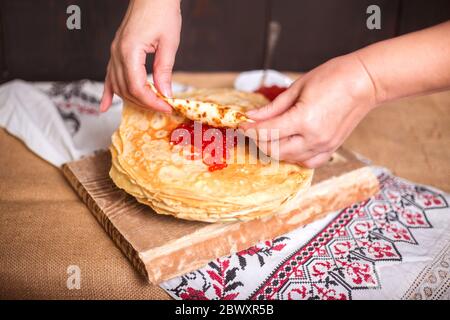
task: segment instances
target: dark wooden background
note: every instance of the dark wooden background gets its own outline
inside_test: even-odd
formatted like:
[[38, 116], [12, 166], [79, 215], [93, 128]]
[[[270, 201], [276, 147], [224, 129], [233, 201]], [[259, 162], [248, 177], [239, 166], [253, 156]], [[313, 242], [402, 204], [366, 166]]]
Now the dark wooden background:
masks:
[[[271, 19], [279, 21], [282, 26], [282, 34], [274, 57], [273, 68], [280, 70], [305, 71], [335, 56], [349, 52], [374, 42], [429, 26], [450, 19], [450, 0], [230, 0], [182, 0], [183, 29], [175, 69], [197, 71], [242, 70], [262, 68], [265, 52], [266, 26]], [[0, 83], [17, 77], [27, 80], [74, 80], [84, 78], [103, 80], [108, 57], [110, 43], [126, 9], [128, 0], [0, 0]], [[366, 8], [372, 4], [380, 5], [382, 13], [382, 30], [367, 30], [366, 25]], [[66, 7], [75, 3], [81, 7], [81, 30], [67, 30], [66, 25]], [[151, 56], [148, 62], [148, 69], [151, 73]]]

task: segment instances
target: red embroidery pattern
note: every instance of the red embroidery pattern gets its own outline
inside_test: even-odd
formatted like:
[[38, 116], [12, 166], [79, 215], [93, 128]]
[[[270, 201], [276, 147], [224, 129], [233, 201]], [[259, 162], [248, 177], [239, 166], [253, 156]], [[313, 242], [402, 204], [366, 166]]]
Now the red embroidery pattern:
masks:
[[[396, 247], [396, 243], [403, 242], [412, 245], [418, 245], [411, 231], [415, 228], [433, 228], [426, 217], [426, 211], [438, 208], [447, 208], [448, 204], [443, 196], [429, 189], [411, 184], [384, 173], [379, 178], [382, 190], [369, 200], [352, 206], [343, 210], [323, 229], [302, 247], [294, 252], [286, 252], [283, 259], [249, 297], [242, 297], [239, 290], [246, 282], [238, 275], [246, 269], [249, 259], [256, 259], [261, 267], [267, 263], [266, 257], [272, 257], [276, 251], [279, 258], [288, 242], [292, 240], [284, 236], [255, 246], [241, 252], [234, 256], [218, 259], [210, 263], [207, 267], [181, 277], [177, 285], [169, 289], [174, 295], [183, 299], [197, 299], [201, 298], [218, 299], [312, 299], [341, 300], [352, 299], [352, 290], [367, 290], [380, 289], [381, 285], [375, 266], [379, 261], [402, 261], [402, 257]], [[229, 262], [234, 260], [234, 266]]]
[[230, 264], [230, 259], [219, 259], [215, 261], [217, 262], [212, 262], [208, 265], [212, 268], [206, 271], [207, 273], [213, 281], [213, 286], [216, 296], [223, 300], [232, 300], [238, 296], [238, 292], [234, 292], [238, 286], [243, 286], [242, 282], [238, 281], [234, 281], [236, 277], [236, 272], [239, 267], [229, 268]]
[[375, 263], [379, 261], [401, 261], [402, 257], [395, 246], [395, 242], [406, 242], [412, 244], [418, 244], [409, 229], [416, 228], [431, 228], [424, 211], [436, 208], [448, 207], [444, 197], [425, 188], [408, 184], [391, 176], [384, 175], [379, 177], [382, 188], [381, 192], [366, 202], [358, 204], [344, 210], [321, 232], [317, 235], [306, 245], [285, 260], [255, 292], [251, 295], [251, 299], [292, 299], [295, 295], [295, 299], [351, 299], [352, 289], [375, 289], [381, 287], [375, 268]]

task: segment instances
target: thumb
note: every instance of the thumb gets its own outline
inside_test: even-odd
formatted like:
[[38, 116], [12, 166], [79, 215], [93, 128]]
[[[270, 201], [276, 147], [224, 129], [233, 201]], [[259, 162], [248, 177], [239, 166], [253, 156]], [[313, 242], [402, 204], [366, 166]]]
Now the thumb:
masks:
[[109, 76], [107, 75], [104, 85], [103, 95], [102, 96], [99, 110], [100, 112], [104, 112], [107, 110], [108, 110], [112, 103], [113, 95], [113, 91], [112, 86], [110, 82]]
[[155, 58], [153, 68], [153, 76], [156, 88], [165, 96], [168, 97], [172, 97], [171, 79], [172, 81], [172, 71], [175, 60], [175, 57], [178, 46], [178, 42], [170, 41], [165, 41], [161, 39], [160, 43], [159, 43], [155, 54]]
[[298, 93], [300, 90], [295, 86], [291, 86], [285, 91], [276, 97], [273, 101], [266, 105], [258, 109], [254, 109], [247, 112], [246, 113], [251, 119], [259, 121], [264, 120], [275, 117], [281, 114], [291, 107], [295, 102], [299, 95]]

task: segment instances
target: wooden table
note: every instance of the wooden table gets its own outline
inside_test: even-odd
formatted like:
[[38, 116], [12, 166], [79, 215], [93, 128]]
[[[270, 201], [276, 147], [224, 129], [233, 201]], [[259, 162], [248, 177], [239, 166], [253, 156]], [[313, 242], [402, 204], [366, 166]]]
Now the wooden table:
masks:
[[[65, 180], [60, 171], [33, 154], [17, 139], [0, 129], [0, 213], [0, 298], [125, 298], [164, 299], [169, 297], [160, 288], [148, 285], [144, 279], [138, 275], [102, 229]], [[450, 192], [450, 91], [432, 95], [399, 101], [376, 109], [363, 120], [344, 145], [370, 159], [376, 164], [388, 167], [398, 175], [416, 182], [431, 185]], [[173, 80], [201, 87], [232, 86], [236, 73], [176, 73]], [[68, 290], [66, 286], [68, 265], [79, 265], [81, 272], [81, 290]], [[109, 272], [104, 272], [104, 265], [109, 265]]]

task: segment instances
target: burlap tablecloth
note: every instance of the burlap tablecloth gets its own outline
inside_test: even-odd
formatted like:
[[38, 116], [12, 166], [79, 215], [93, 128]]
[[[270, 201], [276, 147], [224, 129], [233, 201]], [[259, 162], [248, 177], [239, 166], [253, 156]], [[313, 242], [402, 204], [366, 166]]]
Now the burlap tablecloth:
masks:
[[[167, 299], [168, 295], [158, 287], [150, 285], [135, 271], [70, 187], [59, 170], [33, 154], [17, 139], [0, 128], [0, 298], [99, 299], [105, 298], [118, 299]], [[374, 111], [361, 123], [344, 145], [349, 148], [373, 160], [375, 164], [386, 166], [399, 176], [421, 183], [431, 185], [450, 192], [450, 91], [430, 96], [404, 100]], [[177, 73], [174, 80], [201, 87], [230, 86], [236, 74], [199, 74]], [[78, 265], [81, 271], [81, 289], [69, 290], [66, 285], [68, 276], [67, 269], [71, 265]]]
[[[34, 155], [18, 140], [0, 129], [0, 145], [3, 151], [0, 160], [0, 298], [41, 298], [48, 299], [92, 298], [99, 299], [105, 298], [118, 299], [167, 299], [168, 295], [160, 288], [149, 284], [135, 271], [68, 184], [59, 170]], [[81, 271], [81, 290], [69, 290], [65, 284], [68, 278], [67, 269], [71, 265], [78, 265]]]

